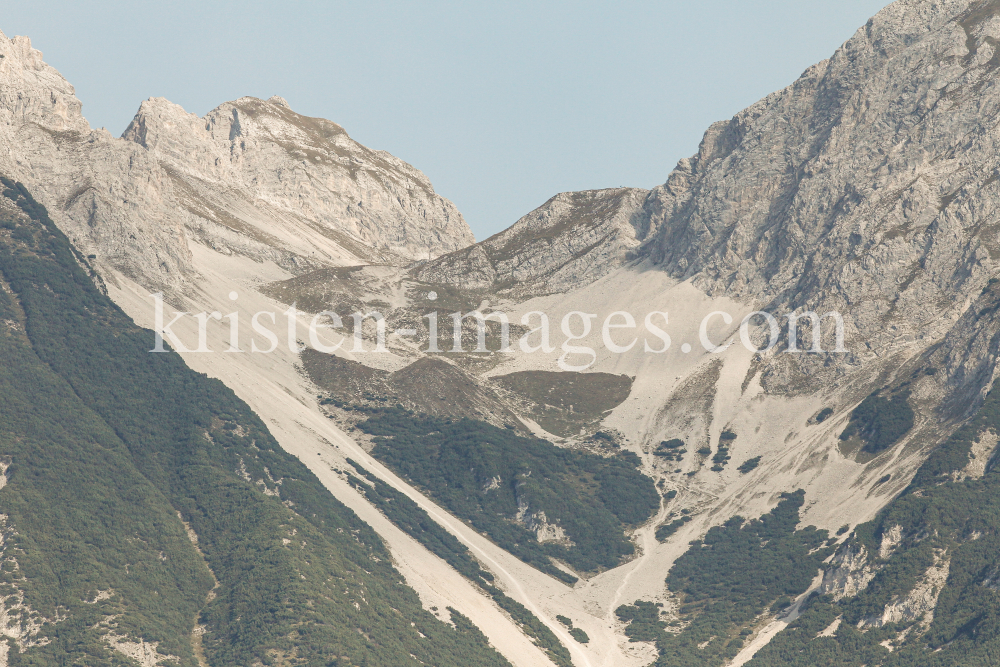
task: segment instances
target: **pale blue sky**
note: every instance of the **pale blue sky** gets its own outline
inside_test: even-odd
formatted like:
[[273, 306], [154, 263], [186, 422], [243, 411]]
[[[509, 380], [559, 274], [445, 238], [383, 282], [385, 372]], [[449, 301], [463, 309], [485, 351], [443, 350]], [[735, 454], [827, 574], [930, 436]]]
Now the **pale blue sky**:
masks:
[[161, 95], [199, 114], [235, 97], [282, 95], [300, 113], [333, 119], [364, 145], [389, 151], [427, 173], [438, 192], [456, 202], [479, 240], [499, 231], [558, 192], [626, 185], [650, 188], [664, 181], [679, 158], [692, 155], [709, 123], [729, 117], [770, 92], [790, 84], [808, 66], [829, 56], [888, 0], [662, 0], [658, 2], [327, 2], [100, 1], [33, 0], [7, 4], [0, 15], [0, 29], [9, 36], [25, 34], [75, 86], [90, 124], [120, 135], [144, 98]]

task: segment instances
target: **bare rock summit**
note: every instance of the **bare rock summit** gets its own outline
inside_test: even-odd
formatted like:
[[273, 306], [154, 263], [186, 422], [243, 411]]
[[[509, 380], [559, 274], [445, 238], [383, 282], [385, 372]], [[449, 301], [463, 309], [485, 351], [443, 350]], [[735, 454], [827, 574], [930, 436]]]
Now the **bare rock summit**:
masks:
[[28, 186], [78, 248], [148, 288], [183, 289], [195, 275], [191, 243], [200, 243], [221, 252], [277, 264], [294, 273], [319, 267], [391, 262], [397, 264], [430, 259], [474, 243], [472, 232], [452, 203], [438, 195], [421, 171], [383, 151], [371, 150], [352, 140], [339, 124], [294, 113], [283, 98], [244, 98], [222, 105], [201, 118], [162, 98], [145, 101], [121, 139], [89, 127], [72, 87], [24, 37], [0, 37], [0, 171]]

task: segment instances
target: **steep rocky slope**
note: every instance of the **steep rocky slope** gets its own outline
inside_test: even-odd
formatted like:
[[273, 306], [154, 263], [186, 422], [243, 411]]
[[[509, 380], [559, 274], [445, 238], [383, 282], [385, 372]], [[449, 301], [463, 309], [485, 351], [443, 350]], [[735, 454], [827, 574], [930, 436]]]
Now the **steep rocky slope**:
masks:
[[9, 40], [0, 33], [0, 135], [3, 145], [0, 169], [31, 187], [76, 245], [102, 263], [149, 286], [180, 288], [195, 276], [189, 243], [207, 243], [223, 252], [244, 254], [258, 261], [272, 261], [294, 271], [320, 266], [427, 259], [462, 247], [475, 241], [463, 218], [450, 202], [436, 194], [424, 174], [385, 152], [370, 150], [353, 141], [335, 122], [296, 115], [280, 97], [266, 102], [248, 97], [221, 106], [201, 119], [162, 99], [145, 101], [121, 140], [89, 127], [71, 85], [22, 36]]
[[413, 274], [424, 282], [449, 284], [475, 289], [514, 294], [563, 292], [599, 279], [629, 259], [629, 253], [650, 235], [649, 218], [642, 215], [641, 204], [649, 192], [634, 188], [612, 189], [559, 194], [519, 220], [508, 229], [478, 244], [447, 255], [416, 269]]
[[715, 124], [706, 134], [697, 155], [681, 162], [665, 184], [653, 190], [644, 207], [658, 233], [647, 251], [671, 275], [689, 279], [710, 294], [721, 293], [765, 307], [836, 309], [845, 315], [849, 333], [867, 344], [866, 359], [904, 343], [938, 340], [995, 272], [997, 259], [998, 143], [1000, 136], [991, 120], [1000, 104], [997, 67], [1000, 4], [992, 2], [900, 0], [885, 8], [828, 60], [808, 69], [795, 84], [758, 102], [729, 121]]

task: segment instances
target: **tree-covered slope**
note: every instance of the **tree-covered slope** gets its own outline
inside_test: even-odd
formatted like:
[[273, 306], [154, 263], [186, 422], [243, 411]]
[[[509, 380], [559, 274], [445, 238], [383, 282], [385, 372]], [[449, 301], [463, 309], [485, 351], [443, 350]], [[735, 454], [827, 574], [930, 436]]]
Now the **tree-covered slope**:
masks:
[[806, 591], [833, 549], [825, 549], [826, 532], [812, 527], [796, 530], [805, 493], [784, 494], [774, 510], [758, 519], [748, 520], [737, 516], [709, 530], [705, 538], [691, 543], [691, 548], [675, 562], [665, 581], [682, 604], [674, 621], [660, 616], [665, 612], [652, 603], [642, 600], [617, 608], [616, 615], [627, 624], [625, 632], [633, 641], [654, 641], [659, 651], [657, 667], [720, 667], [739, 652], [753, 628], [770, 608], [780, 609], [788, 606], [789, 596], [796, 596]]
[[506, 549], [545, 572], [571, 582], [576, 579], [553, 565], [550, 558], [560, 559], [582, 573], [613, 567], [635, 550], [625, 533], [629, 526], [643, 523], [659, 508], [659, 496], [651, 479], [637, 471], [638, 457], [625, 451], [609, 458], [560, 447], [539, 438], [518, 436], [514, 431], [471, 419], [450, 419], [419, 415], [397, 408], [371, 409], [369, 418], [358, 427], [376, 437], [373, 455], [424, 489], [426, 493]]
[[169, 664], [225, 666], [259, 664], [346, 665], [507, 665], [468, 620], [453, 613], [454, 629], [428, 613], [391, 564], [390, 555], [376, 534], [327, 492], [302, 463], [282, 451], [260, 420], [223, 384], [189, 370], [175, 353], [151, 354], [153, 333], [138, 328], [96, 288], [86, 264], [22, 186], [5, 180], [0, 209], [0, 437], [2, 544], [0, 586], [7, 622], [0, 647], [12, 665], [80, 665], [137, 664], [125, 654], [155, 647]]
[[431, 518], [416, 502], [369, 472], [354, 460], [348, 458], [347, 463], [356, 470], [360, 478], [348, 473], [352, 486], [361, 493], [393, 523], [432, 552], [440, 557], [496, 602], [527, 635], [560, 667], [573, 667], [570, 654], [552, 631], [526, 607], [507, 595], [494, 585], [494, 576], [483, 568], [465, 545]]

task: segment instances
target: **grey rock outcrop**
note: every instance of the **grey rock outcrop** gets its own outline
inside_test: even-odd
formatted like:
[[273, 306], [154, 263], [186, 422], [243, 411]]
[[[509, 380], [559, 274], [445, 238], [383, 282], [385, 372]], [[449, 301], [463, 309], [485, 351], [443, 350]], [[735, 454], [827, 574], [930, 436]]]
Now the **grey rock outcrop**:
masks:
[[7, 38], [0, 34], [0, 172], [25, 183], [82, 252], [98, 254], [127, 275], [145, 279], [150, 286], [177, 285], [192, 266], [182, 222], [169, 214], [170, 186], [164, 174], [142, 148], [114, 138], [105, 130], [92, 130], [81, 114], [81, 105], [71, 85], [32, 48], [28, 37]]
[[681, 161], [666, 183], [653, 191], [644, 206], [657, 235], [645, 249], [663, 268], [679, 278], [691, 278], [703, 290], [769, 306], [837, 309], [846, 316], [850, 335], [883, 352], [896, 344], [940, 339], [997, 270], [1000, 187], [1000, 139], [993, 120], [1000, 110], [1000, 2], [900, 0], [880, 12], [830, 59], [808, 69], [796, 83], [708, 130], [695, 157]]
[[642, 215], [641, 206], [649, 191], [635, 188], [615, 188], [603, 190], [561, 193], [519, 220], [508, 229], [476, 245], [447, 255], [419, 267], [415, 272], [416, 277], [424, 281], [515, 293], [545, 293], [564, 292], [596, 280], [622, 265], [650, 234], [649, 219]]
[[855, 596], [866, 588], [876, 574], [876, 570], [871, 564], [867, 552], [863, 546], [845, 545], [835, 554], [830, 563], [830, 568], [825, 571], [820, 589], [820, 593], [831, 595], [838, 599]]
[[[678, 279], [688, 279], [709, 294], [729, 296], [773, 311], [805, 309], [843, 313], [849, 340], [857, 341], [855, 362], [888, 356], [904, 348], [913, 352], [943, 339], [998, 269], [1000, 257], [1000, 138], [992, 120], [1000, 110], [1000, 3], [996, 0], [898, 0], [874, 17], [829, 59], [807, 69], [797, 82], [707, 130], [697, 154], [680, 162], [667, 181], [646, 196], [638, 212], [633, 206], [641, 190], [614, 190], [562, 194], [497, 236], [419, 267], [419, 279], [498, 290], [556, 292], [584, 285], [637, 257], [648, 258]], [[612, 207], [610, 199], [628, 200]]]
[[342, 127], [328, 120], [303, 116], [292, 111], [285, 100], [276, 97], [266, 101], [248, 96], [219, 106], [201, 118], [160, 97], [145, 101], [122, 137], [145, 147], [156, 160], [189, 188], [208, 197], [225, 192], [300, 220], [324, 234], [347, 235], [377, 250], [393, 253], [405, 259], [428, 259], [476, 242], [460, 213], [451, 202], [436, 194], [428, 179], [421, 172], [386, 152], [368, 149], [350, 138]]
[[75, 244], [83, 251], [150, 288], [182, 289], [194, 273], [190, 242], [201, 242], [227, 254], [240, 254], [258, 261], [271, 260], [294, 272], [320, 266], [389, 261], [406, 262], [440, 255], [475, 242], [470, 230], [454, 206], [436, 193], [421, 172], [385, 152], [370, 150], [351, 140], [338, 124], [293, 113], [283, 99], [240, 98], [199, 118], [164, 100], [147, 100], [120, 140], [104, 130], [91, 130], [72, 87], [23, 36], [10, 39], [0, 35], [0, 171], [26, 184]]

